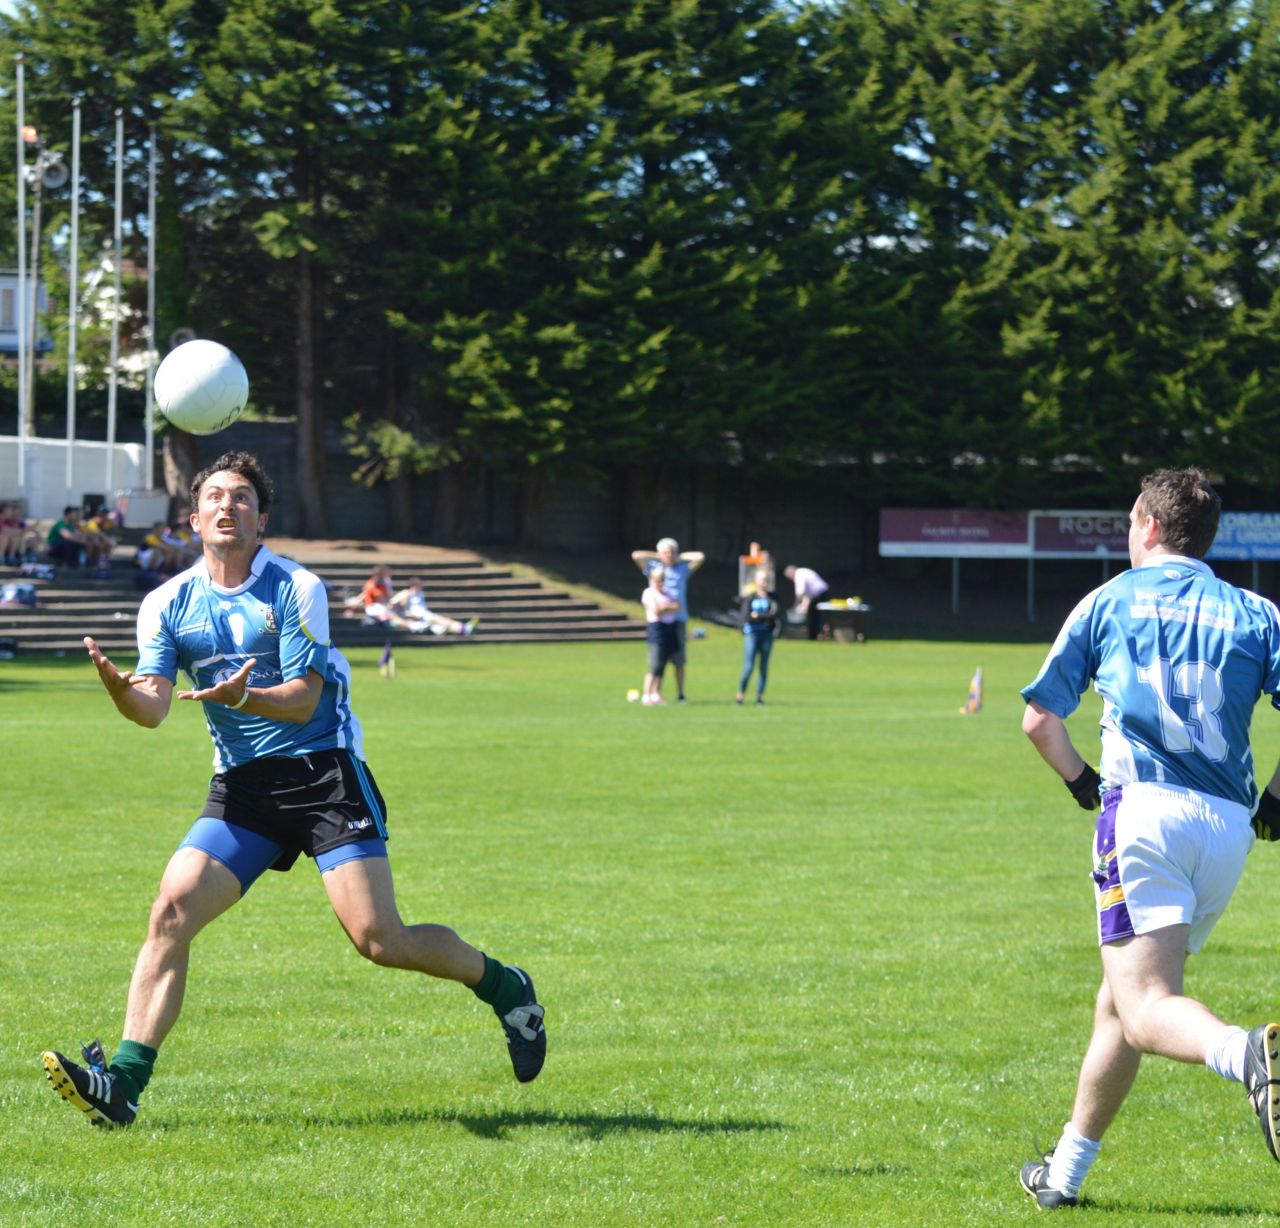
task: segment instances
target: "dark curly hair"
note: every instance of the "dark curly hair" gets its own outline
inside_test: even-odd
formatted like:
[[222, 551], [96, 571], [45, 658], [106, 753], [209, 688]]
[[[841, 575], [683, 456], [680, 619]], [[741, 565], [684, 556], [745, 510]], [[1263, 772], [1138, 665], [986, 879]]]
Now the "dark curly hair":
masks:
[[1181, 469], [1160, 469], [1143, 478], [1136, 509], [1140, 516], [1150, 515], [1159, 523], [1159, 541], [1169, 550], [1198, 559], [1205, 558], [1217, 534], [1222, 503], [1204, 470], [1196, 467]]
[[200, 491], [205, 482], [215, 473], [226, 471], [232, 472], [248, 480], [253, 486], [257, 494], [260, 514], [267, 512], [274, 497], [274, 486], [254, 454], [243, 451], [230, 451], [223, 454], [193, 477], [190, 489], [190, 504], [192, 511], [197, 511]]

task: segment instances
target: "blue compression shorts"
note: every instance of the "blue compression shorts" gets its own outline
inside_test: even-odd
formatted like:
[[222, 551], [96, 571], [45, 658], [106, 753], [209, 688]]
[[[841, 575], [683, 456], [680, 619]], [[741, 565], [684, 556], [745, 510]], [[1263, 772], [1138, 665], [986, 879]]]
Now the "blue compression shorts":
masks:
[[[222, 819], [205, 816], [197, 819], [180, 844], [178, 848], [192, 847], [202, 851], [228, 868], [240, 882], [242, 896], [262, 873], [269, 869], [283, 851], [280, 845], [264, 836]], [[348, 843], [316, 855], [314, 859], [322, 874], [350, 860], [374, 857], [387, 857], [386, 841], [380, 838], [366, 838], [354, 843]]]

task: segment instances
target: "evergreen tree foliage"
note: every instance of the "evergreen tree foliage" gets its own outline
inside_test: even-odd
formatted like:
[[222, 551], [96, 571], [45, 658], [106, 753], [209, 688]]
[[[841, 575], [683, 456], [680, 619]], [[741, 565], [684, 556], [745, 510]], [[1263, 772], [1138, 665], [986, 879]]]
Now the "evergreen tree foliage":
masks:
[[109, 234], [114, 110], [123, 108], [131, 135], [126, 208], [133, 256], [142, 260], [146, 125], [156, 124], [161, 150], [159, 338], [181, 324], [224, 339], [245, 357], [260, 407], [296, 417], [306, 526], [323, 527], [322, 429], [343, 423], [361, 475], [406, 489], [415, 472], [489, 470], [529, 482], [675, 460], [728, 461], [757, 476], [832, 464], [850, 468], [867, 501], [1014, 506], [1123, 499], [1139, 469], [1194, 460], [1257, 490], [1275, 484], [1277, 271], [1274, 219], [1280, 211], [1277, 0], [835, 0], [821, 3], [780, 0], [479, 0], [461, 7], [425, 0], [121, 0], [112, 6], [37, 0], [3, 23], [5, 46], [27, 52], [29, 113], [49, 132], [62, 130], [71, 95], [85, 99], [86, 252]]

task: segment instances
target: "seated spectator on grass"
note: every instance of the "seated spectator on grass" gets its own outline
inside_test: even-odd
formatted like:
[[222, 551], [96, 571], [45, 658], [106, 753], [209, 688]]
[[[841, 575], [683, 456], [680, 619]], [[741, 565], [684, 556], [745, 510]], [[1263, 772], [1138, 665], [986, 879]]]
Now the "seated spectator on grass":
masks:
[[49, 558], [77, 567], [84, 567], [87, 554], [87, 540], [80, 522], [80, 509], [75, 506], [64, 507], [63, 517], [53, 523], [47, 535], [46, 550]]
[[406, 619], [410, 630], [417, 632], [428, 631], [434, 634], [455, 634], [468, 636], [472, 634], [480, 619], [474, 617], [464, 623], [434, 612], [427, 605], [421, 579], [413, 576], [408, 583], [408, 587], [390, 598], [387, 604], [390, 610]]

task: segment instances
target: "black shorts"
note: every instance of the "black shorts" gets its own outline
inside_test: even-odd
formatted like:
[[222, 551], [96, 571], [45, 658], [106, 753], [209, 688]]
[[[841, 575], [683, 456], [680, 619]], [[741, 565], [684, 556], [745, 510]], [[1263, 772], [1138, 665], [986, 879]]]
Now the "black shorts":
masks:
[[385, 805], [368, 765], [343, 748], [296, 756], [266, 757], [232, 768], [212, 778], [202, 817], [217, 818], [264, 836], [282, 847], [282, 853], [271, 868], [282, 871], [290, 869], [301, 852], [311, 857], [351, 843], [374, 838], [388, 839]]
[[648, 657], [648, 672], [655, 676], [661, 676], [669, 662], [673, 662], [680, 647], [679, 632], [679, 624], [674, 622], [666, 624], [660, 622], [647, 624]]

